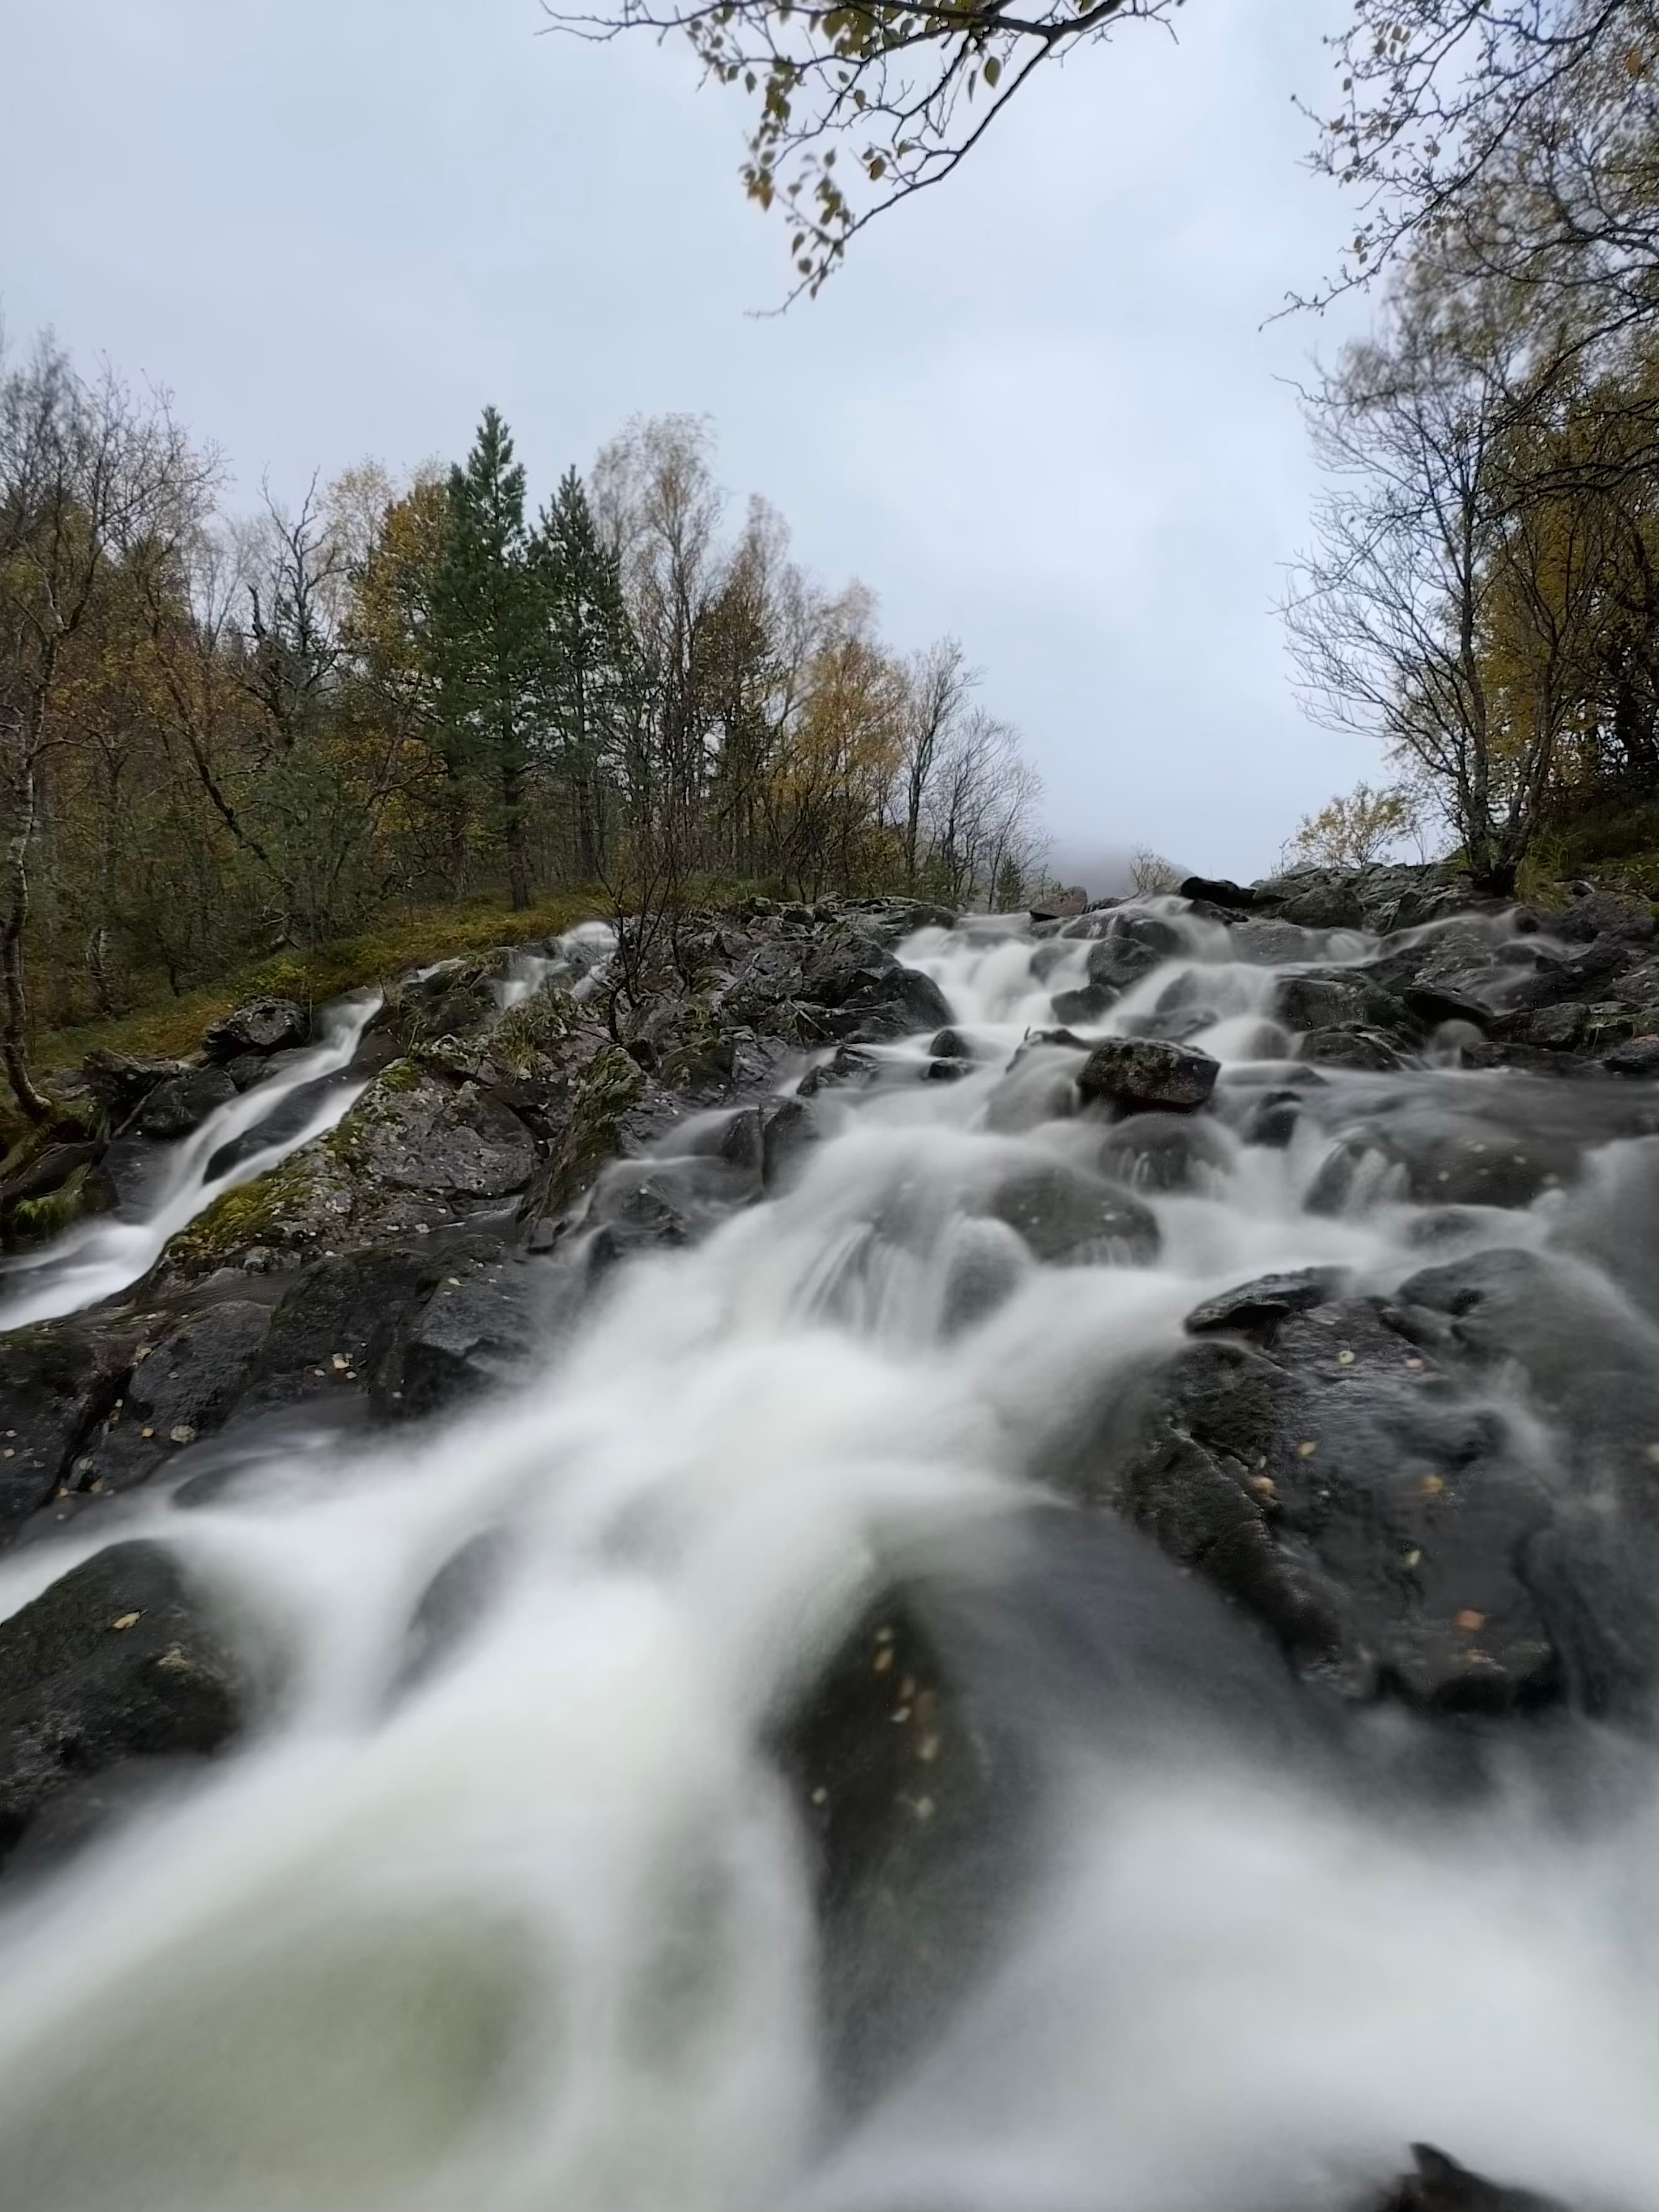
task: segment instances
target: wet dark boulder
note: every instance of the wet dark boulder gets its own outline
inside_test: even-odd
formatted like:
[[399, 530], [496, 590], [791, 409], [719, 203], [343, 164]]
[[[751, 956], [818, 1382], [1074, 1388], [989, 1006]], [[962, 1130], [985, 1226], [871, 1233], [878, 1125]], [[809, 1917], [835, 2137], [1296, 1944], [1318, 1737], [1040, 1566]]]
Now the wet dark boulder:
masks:
[[1209, 1054], [1155, 1038], [1110, 1038], [1095, 1047], [1077, 1073], [1077, 1090], [1086, 1103], [1104, 1102], [1130, 1111], [1153, 1109], [1182, 1111], [1199, 1107], [1211, 1096], [1219, 1071], [1219, 1063]]
[[570, 1081], [563, 1129], [529, 1185], [519, 1208], [519, 1221], [532, 1231], [538, 1223], [556, 1221], [589, 1190], [604, 1164], [617, 1154], [629, 1117], [647, 1100], [648, 1080], [636, 1061], [619, 1044], [601, 1045]]
[[192, 1577], [164, 1547], [144, 1540], [111, 1546], [72, 1570], [0, 1626], [0, 1856], [11, 1850], [41, 1813], [70, 1790], [126, 1761], [210, 1757], [236, 1736], [248, 1712], [253, 1686], [248, 1668], [223, 1637]]
[[1380, 1073], [1396, 1071], [1405, 1064], [1401, 1054], [1387, 1037], [1368, 1029], [1339, 1027], [1309, 1030], [1297, 1041], [1300, 1057], [1315, 1065], [1341, 1067], [1362, 1072]]
[[1108, 916], [1107, 941], [1120, 945], [1134, 945], [1163, 960], [1186, 949], [1189, 939], [1179, 922], [1164, 914], [1156, 914], [1125, 905]]
[[377, 1071], [415, 1049], [445, 1040], [473, 1039], [497, 1024], [503, 1012], [490, 975], [491, 962], [456, 958], [404, 978], [387, 992], [384, 1003], [369, 1024], [360, 1050], [359, 1064]]
[[875, 1075], [878, 1063], [872, 1055], [845, 1044], [809, 1069], [798, 1083], [796, 1096], [808, 1101], [824, 1091], [845, 1085], [865, 1084]]
[[1501, 1018], [1491, 1024], [1491, 1035], [1500, 1042], [1517, 1043], [1534, 1050], [1554, 1053], [1573, 1051], [1583, 1042], [1589, 1019], [1586, 1007], [1576, 1003], [1567, 1003]]
[[1415, 2168], [1402, 2177], [1371, 2212], [1568, 2212], [1560, 2202], [1507, 2182], [1497, 2182], [1461, 2165], [1433, 2145], [1417, 2143], [1409, 2146]]
[[403, 1384], [402, 1356], [408, 1334], [436, 1287], [448, 1277], [465, 1278], [475, 1250], [492, 1255], [502, 1249], [499, 1237], [459, 1237], [452, 1236], [329, 1254], [314, 1261], [285, 1281], [241, 1406], [249, 1413], [368, 1395], [375, 1412], [387, 1416], [399, 1411]]
[[129, 1121], [137, 1109], [160, 1085], [190, 1073], [188, 1063], [180, 1060], [127, 1055], [99, 1048], [84, 1056], [81, 1071], [88, 1092], [106, 1113], [112, 1127], [119, 1127]]
[[1640, 1036], [1616, 1047], [1602, 1057], [1601, 1065], [1609, 1074], [1646, 1080], [1659, 1079], [1659, 1036]]
[[1363, 929], [1381, 934], [1406, 930], [1467, 912], [1502, 911], [1502, 902], [1478, 896], [1455, 867], [1445, 862], [1424, 865], [1382, 863], [1351, 870], [1311, 866], [1253, 885], [1257, 908], [1314, 929]]
[[1226, 1333], [1272, 1333], [1273, 1327], [1292, 1313], [1308, 1310], [1329, 1301], [1343, 1280], [1340, 1269], [1312, 1267], [1259, 1276], [1202, 1303], [1186, 1316], [1183, 1326], [1190, 1335]]
[[1254, 905], [1256, 896], [1253, 890], [1227, 879], [1212, 879], [1196, 876], [1184, 879], [1178, 887], [1178, 896], [1188, 901], [1200, 901], [1228, 910], [1247, 911]]
[[1432, 1024], [1450, 1019], [1471, 1020], [1484, 1027], [1496, 1027], [1560, 1003], [1605, 995], [1604, 986], [1629, 962], [1629, 948], [1619, 942], [1597, 940], [1576, 955], [1562, 955], [1529, 933], [1495, 939], [1455, 928], [1385, 955], [1371, 969], [1378, 982], [1399, 997], [1418, 1019]]
[[365, 1345], [365, 1356], [374, 1378], [376, 1408], [405, 1419], [424, 1417], [523, 1379], [548, 1337], [552, 1300], [544, 1267], [517, 1253], [475, 1239], [433, 1256], [433, 1266], [442, 1270], [423, 1300], [418, 1291], [395, 1325], [376, 1332], [380, 1343]]
[[1100, 1150], [1099, 1166], [1105, 1176], [1135, 1189], [1161, 1193], [1196, 1189], [1226, 1172], [1230, 1158], [1229, 1139], [1209, 1121], [1186, 1113], [1149, 1112], [1132, 1115], [1114, 1125]]
[[1292, 1085], [1275, 1085], [1246, 1098], [1235, 1125], [1242, 1142], [1279, 1151], [1288, 1147], [1302, 1120], [1307, 1093]]
[[994, 1837], [1016, 1791], [1013, 1767], [942, 1648], [920, 1593], [898, 1584], [873, 1604], [772, 1724], [770, 1743], [806, 1839], [825, 1961], [820, 1982], [826, 2039], [841, 2095], [857, 2104], [882, 2087], [893, 2067], [962, 1988], [984, 1952]]
[[1473, 1115], [1380, 1115], [1347, 1130], [1321, 1165], [1308, 1190], [1306, 1205], [1314, 1213], [1354, 1212], [1389, 1197], [1449, 1206], [1523, 1207], [1571, 1181], [1577, 1170], [1581, 1148], [1570, 1137], [1510, 1127]]
[[[838, 929], [810, 939], [791, 978], [796, 1019], [803, 1038], [862, 1042], [884, 1042], [948, 1024], [952, 1015], [948, 1003], [930, 976], [901, 964], [874, 936], [857, 929]], [[757, 994], [753, 973], [735, 995], [747, 1018]]]
[[120, 1400], [74, 1461], [74, 1487], [119, 1493], [144, 1481], [180, 1450], [221, 1427], [238, 1405], [253, 1376], [271, 1325], [268, 1305], [229, 1298], [170, 1321], [134, 1349], [132, 1365]]
[[1285, 977], [1279, 985], [1275, 1010], [1277, 1018], [1291, 1029], [1309, 1031], [1343, 1028], [1369, 1028], [1396, 1035], [1413, 1035], [1416, 1027], [1403, 1002], [1363, 975], [1336, 972], [1300, 974]]
[[1253, 915], [1235, 923], [1230, 931], [1229, 950], [1235, 959], [1257, 965], [1274, 966], [1320, 958], [1324, 955], [1326, 939], [1323, 933], [1308, 929], [1279, 917]]
[[802, 1170], [806, 1160], [820, 1137], [811, 1101], [792, 1097], [771, 1103], [761, 1110], [761, 1173], [764, 1189], [772, 1194], [785, 1188]]
[[1363, 877], [1344, 871], [1311, 867], [1286, 877], [1265, 880], [1252, 886], [1254, 907], [1302, 927], [1359, 929], [1366, 926]]
[[1088, 1026], [1100, 1023], [1117, 1001], [1118, 992], [1101, 983], [1090, 983], [1054, 993], [1050, 1002], [1054, 1020], [1066, 1025], [1079, 1024]]
[[1396, 1294], [1402, 1322], [1436, 1350], [1444, 1345], [1487, 1367], [1522, 1371], [1537, 1403], [1559, 1423], [1568, 1458], [1587, 1474], [1615, 1474], [1634, 1498], [1650, 1498], [1659, 1505], [1659, 1381], [1651, 1330], [1594, 1271], [1568, 1254], [1507, 1247], [1475, 1253], [1412, 1275]]
[[1557, 1519], [1550, 1479], [1528, 1426], [1502, 1413], [1370, 1299], [1333, 1298], [1274, 1317], [1266, 1347], [1201, 1337], [1150, 1393], [1139, 1442], [1126, 1452], [1110, 1497], [1179, 1560], [1203, 1573], [1267, 1626], [1301, 1670], [1350, 1698], [1393, 1695], [1424, 1711], [1501, 1713], [1562, 1695], [1568, 1671], [1544, 1600], [1527, 1578], [1530, 1550]]
[[622, 1258], [654, 1248], [693, 1243], [728, 1213], [760, 1194], [761, 1179], [759, 1163], [735, 1164], [721, 1158], [693, 1156], [618, 1161], [603, 1170], [591, 1194], [582, 1224], [594, 1231], [590, 1263], [595, 1273], [603, 1272]]
[[245, 1091], [270, 1079], [278, 1071], [273, 1063], [280, 1055], [265, 1056], [252, 1053], [243, 1053], [223, 1063], [225, 1071], [239, 1092]]
[[167, 1079], [149, 1091], [137, 1114], [136, 1126], [140, 1134], [154, 1139], [171, 1139], [195, 1131], [210, 1115], [237, 1096], [236, 1085], [225, 1068], [211, 1065]]
[[148, 1334], [143, 1321], [131, 1316], [111, 1322], [72, 1316], [9, 1332], [0, 1337], [0, 1543], [60, 1489], [78, 1485], [75, 1464], [95, 1442], [120, 1398], [137, 1350]]
[[1065, 1162], [1038, 1160], [1017, 1168], [1000, 1180], [985, 1211], [1016, 1231], [1039, 1260], [1053, 1263], [1086, 1263], [1095, 1260], [1145, 1265], [1156, 1256], [1160, 1241], [1156, 1219], [1148, 1207], [1126, 1190]]
[[971, 1041], [954, 1027], [947, 1026], [936, 1033], [929, 1042], [928, 1051], [933, 1058], [958, 1060], [971, 1062], [978, 1056]]
[[1091, 945], [1086, 967], [1090, 985], [1117, 992], [1128, 988], [1151, 972], [1180, 943], [1173, 930], [1168, 932], [1174, 943], [1160, 950], [1130, 934], [1113, 933]]
[[359, 1176], [381, 1186], [450, 1197], [495, 1200], [521, 1191], [537, 1165], [535, 1143], [523, 1121], [488, 1091], [470, 1082], [451, 1086], [403, 1061], [384, 1077], [341, 1126], [335, 1146]]
[[100, 1139], [60, 1140], [50, 1137], [26, 1146], [0, 1182], [0, 1238], [8, 1250], [24, 1250], [52, 1241], [78, 1220], [110, 1211], [117, 1203], [116, 1185], [105, 1164], [109, 1147]]
[[1057, 889], [1028, 909], [1030, 920], [1034, 923], [1048, 922], [1072, 918], [1088, 912], [1089, 902], [1086, 889], [1079, 885]]
[[295, 1000], [278, 997], [261, 997], [245, 1003], [209, 1025], [203, 1034], [203, 1049], [210, 1060], [227, 1062], [242, 1054], [267, 1055], [278, 1050], [304, 1045], [309, 1034], [309, 1021], [304, 1009]]

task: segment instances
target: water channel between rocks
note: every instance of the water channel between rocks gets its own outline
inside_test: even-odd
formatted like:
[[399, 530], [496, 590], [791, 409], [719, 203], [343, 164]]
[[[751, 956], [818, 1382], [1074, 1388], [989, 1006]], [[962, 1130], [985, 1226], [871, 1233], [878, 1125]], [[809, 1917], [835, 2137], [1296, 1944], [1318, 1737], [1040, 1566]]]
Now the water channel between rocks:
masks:
[[[719, 1206], [720, 1176], [749, 1173], [717, 1108], [604, 1177], [560, 1250], [636, 1219], [638, 1191], [692, 1193], [718, 1216], [703, 1235], [613, 1266], [530, 1380], [392, 1437], [274, 1431], [254, 1474], [185, 1510], [137, 1492], [119, 1537], [156, 1539], [216, 1600], [259, 1697], [238, 1748], [169, 1778], [70, 1858], [0, 1883], [0, 2212], [1344, 2212], [1381, 2201], [1416, 2142], [1587, 2212], [1659, 2204], [1651, 1547], [1659, 1502], [1659, 1085], [1607, 1073], [1473, 1065], [1449, 988], [1404, 1045], [1381, 1043], [1376, 939], [1219, 920], [1164, 899], [1053, 929], [991, 915], [920, 930], [898, 951], [947, 1002], [951, 1028], [794, 1057], [777, 1074], [811, 1127], [759, 1201]], [[111, 1296], [156, 1258], [212, 1148], [195, 1138], [143, 1222], [95, 1226], [9, 1285], [8, 1328]], [[1209, 1099], [1078, 1107], [1083, 1047], [1154, 1032], [1221, 1063]], [[78, 1527], [0, 1559], [0, 1615], [12, 1615], [104, 1541]], [[1286, 989], [1370, 1043], [1298, 1058]], [[1449, 933], [1496, 959], [1516, 924], [1491, 915], [1383, 940], [1430, 950]], [[293, 1081], [345, 1076], [369, 1006], [348, 1010]], [[252, 1176], [346, 1110], [350, 1085], [238, 1168]]]

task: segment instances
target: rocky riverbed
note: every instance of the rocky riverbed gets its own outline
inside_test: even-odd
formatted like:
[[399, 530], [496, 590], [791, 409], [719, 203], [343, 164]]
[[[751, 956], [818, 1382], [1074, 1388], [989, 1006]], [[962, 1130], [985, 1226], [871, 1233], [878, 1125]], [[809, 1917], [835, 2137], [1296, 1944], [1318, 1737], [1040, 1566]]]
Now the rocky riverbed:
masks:
[[[1605, 1983], [1558, 1930], [1509, 1954], [1469, 1902], [1465, 1988], [1381, 1994], [1378, 1956], [1351, 1936], [1349, 2063], [1388, 2073], [1391, 2033], [1431, 2052], [1372, 2097], [1329, 2081], [1278, 1970], [1313, 1939], [1288, 1899], [1264, 1921], [1259, 2028], [1308, 2078], [1247, 2095], [1257, 2060], [1215, 2036], [1231, 2002], [1182, 1951], [1224, 1941], [1191, 1895], [1155, 1958], [1105, 1902], [1066, 1923], [1106, 1943], [1099, 1984], [1038, 1966], [1089, 1848], [1127, 1835], [1090, 1899], [1134, 1893], [1133, 1820], [1078, 1820], [1095, 1790], [1168, 1821], [1200, 1887], [1228, 1881], [1227, 1812], [1162, 1809], [1212, 1767], [1236, 1772], [1241, 1920], [1315, 1838], [1306, 1889], [1408, 1948], [1485, 1851], [1493, 1896], [1581, 1855], [1613, 1904], [1650, 1821], [1659, 1520], [1659, 944], [1651, 912], [1577, 884], [1534, 911], [1480, 900], [1447, 867], [1223, 881], [1069, 915], [954, 917], [904, 901], [800, 906], [753, 899], [613, 945], [600, 930], [400, 980], [321, 1046], [304, 1009], [263, 1000], [215, 1026], [195, 1062], [88, 1061], [82, 1133], [15, 1162], [0, 1194], [19, 1302], [160, 1201], [187, 1212], [137, 1282], [0, 1335], [0, 1843], [15, 1967], [0, 2045], [31, 2053], [0, 2103], [0, 2206], [748, 2205], [1357, 2205], [1645, 2204], [1651, 2127], [1622, 2101], [1645, 2053], [1638, 2028], [1571, 2125], [1516, 2124], [1484, 2058], [1457, 2083], [1444, 2011], [1514, 2045], [1510, 2090], [1550, 2074], [1586, 2097], [1560, 2039], [1650, 2017], [1651, 1925]], [[281, 2022], [328, 2045], [331, 1998], [240, 2013], [211, 1978], [213, 1934], [168, 1887], [170, 1863], [217, 1881], [244, 1803], [349, 1738], [362, 1765], [316, 1794], [385, 1788], [379, 1824], [339, 1811], [404, 1866], [400, 1768], [459, 1776], [457, 1749], [417, 1746], [448, 1714], [510, 1766], [542, 1726], [494, 1715], [508, 1667], [642, 1743], [637, 1804], [570, 1718], [539, 1753], [541, 1796], [490, 1763], [469, 1784], [507, 1855], [537, 1835], [567, 1887], [518, 1904], [522, 1942], [591, 1940], [589, 2003], [661, 2005], [674, 2063], [603, 2027], [580, 2125], [552, 2146], [524, 2117], [537, 2069], [569, 2069], [559, 2039], [479, 1955], [394, 1984], [412, 2016], [483, 1975], [463, 2060], [445, 2028], [334, 2108]], [[246, 2120], [242, 2081], [143, 2059], [107, 2023], [149, 1974], [164, 2021], [206, 2020], [324, 2113], [304, 2156]], [[1177, 2023], [1186, 1971], [1212, 2088], [1168, 2063], [1169, 2128], [1114, 2101], [1134, 2070], [1114, 2005]], [[424, 1911], [514, 1887], [448, 1809], [402, 1876]], [[1021, 1974], [1096, 2058], [1034, 2048], [1074, 2088], [1060, 2118], [994, 2051], [1021, 2040]], [[613, 1702], [645, 1591], [675, 1622], [654, 1660], [696, 1678], [671, 1748], [661, 1680]], [[570, 1800], [644, 1880], [614, 1936], [563, 1820]], [[268, 1873], [359, 1927], [307, 1839]], [[383, 2017], [375, 1974], [339, 2049], [346, 2081]], [[411, 2100], [461, 2095], [465, 2118], [411, 2130]], [[637, 2099], [662, 2100], [643, 2146], [620, 2150]]]

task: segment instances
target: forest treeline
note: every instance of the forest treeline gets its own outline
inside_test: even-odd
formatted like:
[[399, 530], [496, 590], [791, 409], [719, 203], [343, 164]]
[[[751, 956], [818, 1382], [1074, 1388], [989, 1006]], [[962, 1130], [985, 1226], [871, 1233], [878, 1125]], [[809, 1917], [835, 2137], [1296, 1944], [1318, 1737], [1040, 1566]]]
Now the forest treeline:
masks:
[[155, 397], [139, 397], [112, 370], [88, 378], [48, 339], [0, 369], [0, 797], [5, 810], [0, 929], [5, 1072], [26, 1113], [45, 1109], [27, 1064], [31, 1034], [214, 979], [257, 953], [323, 943], [391, 908], [493, 896], [521, 908], [565, 886], [663, 909], [711, 880], [751, 882], [797, 896], [904, 890], [960, 905], [1022, 897], [1040, 860], [1034, 775], [1011, 728], [975, 702], [977, 674], [954, 638], [904, 655], [882, 640], [867, 589], [823, 590], [792, 560], [782, 518], [759, 499], [734, 520], [716, 479], [708, 426], [684, 416], [637, 421], [535, 510], [506, 424], [488, 409], [466, 459], [394, 481], [372, 463], [247, 518], [224, 511], [220, 467]]

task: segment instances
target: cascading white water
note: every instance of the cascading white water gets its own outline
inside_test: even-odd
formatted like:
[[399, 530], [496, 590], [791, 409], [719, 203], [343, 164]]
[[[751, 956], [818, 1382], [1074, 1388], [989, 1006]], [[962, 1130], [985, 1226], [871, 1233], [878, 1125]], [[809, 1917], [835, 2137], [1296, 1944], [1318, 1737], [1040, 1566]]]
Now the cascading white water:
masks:
[[318, 1091], [308, 1111], [290, 1124], [283, 1117], [280, 1134], [250, 1147], [229, 1167], [215, 1168], [218, 1154], [274, 1119], [284, 1101], [310, 1085], [324, 1085], [350, 1067], [363, 1030], [381, 1002], [376, 991], [353, 994], [322, 1012], [317, 1043], [292, 1055], [282, 1071], [213, 1109], [195, 1131], [161, 1151], [135, 1218], [112, 1217], [89, 1221], [47, 1247], [7, 1260], [0, 1268], [0, 1328], [9, 1329], [76, 1311], [113, 1296], [149, 1272], [168, 1242], [223, 1193], [256, 1178], [341, 1119], [364, 1086], [343, 1081]]
[[[635, 1260], [546, 1377], [443, 1430], [343, 1462], [331, 1445], [201, 1510], [149, 1521], [280, 1664], [281, 1693], [247, 1746], [21, 1896], [0, 1923], [0, 2212], [1333, 2212], [1397, 2168], [1414, 2136], [1537, 2187], [1636, 2212], [1659, 2197], [1651, 1775], [1626, 1776], [1602, 1820], [1562, 1825], [1533, 1801], [1525, 1778], [1444, 1817], [1391, 1822], [1196, 1729], [1109, 1758], [1031, 1709], [1057, 1771], [1040, 1866], [978, 1990], [936, 2045], [851, 2123], [835, 2117], [820, 2047], [813, 1914], [804, 1846], [762, 1742], [787, 1685], [807, 1680], [888, 1571], [1015, 1526], [1028, 1467], [1078, 1400], [1172, 1346], [1198, 1299], [1263, 1270], [1338, 1261], [1380, 1290], [1421, 1263], [1404, 1199], [1357, 1214], [1310, 1215], [1302, 1203], [1329, 1141], [1311, 1127], [1282, 1150], [1222, 1138], [1196, 1188], [1148, 1196], [1163, 1238], [1155, 1266], [1040, 1267], [983, 1204], [1010, 1164], [1094, 1158], [1099, 1125], [1044, 1116], [1046, 1049], [1003, 1066], [1089, 951], [985, 919], [912, 943], [979, 1058], [959, 1082], [912, 1082], [919, 1043], [881, 1048], [891, 1081], [817, 1101], [827, 1136], [785, 1195], [734, 1217], [695, 1249]], [[1231, 962], [1225, 934], [1165, 908], [1186, 947], [1098, 1025], [1120, 1027], [1192, 965], [1214, 1018], [1198, 1037], [1241, 1079], [1285, 1047], [1268, 1025], [1278, 970]], [[411, 1613], [444, 1562], [495, 1532], [501, 1578], [480, 1620], [429, 1674], [406, 1683]], [[0, 1612], [10, 1612], [77, 1554], [67, 1547], [0, 1564]], [[1553, 1193], [1468, 1235], [1543, 1244], [1567, 1205]], [[995, 1275], [997, 1299], [965, 1325], [947, 1286], [965, 1264]]]
[[520, 950], [511, 955], [505, 976], [493, 987], [499, 1004], [505, 1011], [524, 1002], [551, 984], [564, 985], [576, 1001], [589, 998], [597, 987], [615, 943], [615, 933], [606, 923], [595, 921], [578, 924], [556, 939], [552, 953]]

